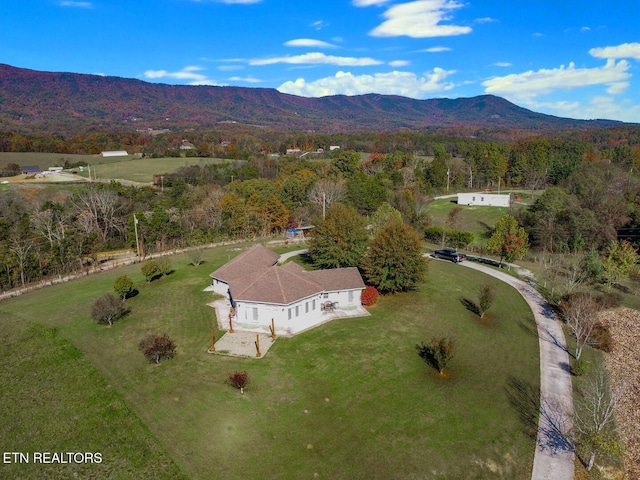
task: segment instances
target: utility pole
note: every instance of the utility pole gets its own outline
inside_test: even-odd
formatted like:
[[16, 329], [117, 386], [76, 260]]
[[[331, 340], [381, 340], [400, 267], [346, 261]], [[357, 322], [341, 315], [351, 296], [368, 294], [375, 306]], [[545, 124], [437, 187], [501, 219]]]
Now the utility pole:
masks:
[[447, 171], [447, 193], [449, 192], [450, 178], [450, 168], [448, 168]]
[[136, 253], [139, 258], [140, 256], [140, 250], [139, 245], [138, 232], [137, 227], [138, 221], [134, 212], [133, 216], [134, 220], [134, 228], [136, 240]]
[[326, 201], [326, 194], [324, 191], [322, 194], [322, 214], [323, 222], [325, 219]]

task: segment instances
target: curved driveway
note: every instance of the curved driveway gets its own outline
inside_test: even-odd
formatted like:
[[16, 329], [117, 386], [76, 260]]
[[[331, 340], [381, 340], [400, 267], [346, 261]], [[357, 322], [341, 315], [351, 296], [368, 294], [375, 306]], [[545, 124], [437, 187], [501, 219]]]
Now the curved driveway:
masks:
[[537, 326], [540, 348], [540, 372], [541, 378], [540, 409], [536, 447], [531, 480], [571, 480], [574, 476], [574, 459], [573, 446], [564, 434], [570, 430], [573, 414], [572, 389], [569, 362], [564, 333], [552, 310], [541, 295], [530, 285], [509, 275], [486, 266], [469, 262], [460, 264], [492, 276], [514, 287], [523, 297], [532, 309]]

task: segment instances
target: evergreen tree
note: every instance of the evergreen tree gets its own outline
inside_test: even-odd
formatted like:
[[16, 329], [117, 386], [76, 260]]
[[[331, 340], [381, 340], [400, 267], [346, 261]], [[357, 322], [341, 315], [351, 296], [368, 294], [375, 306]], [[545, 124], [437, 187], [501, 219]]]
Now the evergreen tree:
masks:
[[310, 242], [309, 249], [309, 255], [315, 268], [333, 268], [357, 266], [365, 251], [368, 240], [368, 233], [365, 227], [364, 218], [352, 207], [339, 203], [334, 203], [326, 214], [326, 218], [317, 222], [313, 232], [313, 237]]
[[424, 279], [427, 265], [425, 259], [422, 255], [422, 244], [421, 237], [409, 226], [397, 221], [389, 224], [380, 231], [371, 242], [366, 254], [362, 259], [361, 266], [368, 284], [373, 285], [382, 293], [392, 293], [409, 290], [413, 288]]

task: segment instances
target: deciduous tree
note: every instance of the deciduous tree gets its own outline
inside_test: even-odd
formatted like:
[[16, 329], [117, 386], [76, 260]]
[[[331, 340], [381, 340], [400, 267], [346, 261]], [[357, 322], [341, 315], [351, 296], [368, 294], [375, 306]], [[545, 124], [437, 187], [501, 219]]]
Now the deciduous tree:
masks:
[[114, 321], [119, 319], [126, 315], [127, 311], [124, 305], [123, 300], [112, 294], [106, 294], [97, 299], [92, 306], [91, 311], [91, 317], [99, 323], [112, 325]]
[[123, 300], [127, 298], [132, 295], [135, 290], [134, 284], [130, 277], [126, 275], [122, 275], [115, 279], [114, 286], [114, 290], [117, 295]]
[[487, 249], [493, 253], [500, 256], [500, 265], [504, 259], [507, 263], [523, 257], [527, 252], [529, 247], [528, 240], [528, 235], [523, 227], [519, 227], [515, 218], [507, 214], [500, 219], [495, 226], [493, 233], [487, 244]]
[[440, 375], [442, 375], [446, 367], [454, 357], [456, 342], [455, 338], [439, 337], [433, 337], [428, 344], [424, 342], [416, 345], [416, 349], [419, 356], [429, 365], [438, 371]]
[[138, 345], [139, 349], [148, 360], [153, 363], [160, 363], [161, 360], [166, 359], [170, 359], [174, 357], [176, 352], [176, 344], [171, 340], [167, 334], [157, 335], [150, 334], [141, 340]]
[[560, 302], [560, 307], [562, 308], [563, 318], [576, 340], [574, 356], [576, 360], [580, 359], [584, 346], [589, 344], [597, 318], [602, 309], [602, 304], [597, 298], [590, 294], [585, 292], [576, 292], [576, 293], [568, 295]]
[[485, 317], [486, 312], [491, 308], [495, 299], [496, 292], [495, 288], [489, 285], [485, 284], [480, 287], [478, 299], [478, 304], [479, 314], [481, 319]]

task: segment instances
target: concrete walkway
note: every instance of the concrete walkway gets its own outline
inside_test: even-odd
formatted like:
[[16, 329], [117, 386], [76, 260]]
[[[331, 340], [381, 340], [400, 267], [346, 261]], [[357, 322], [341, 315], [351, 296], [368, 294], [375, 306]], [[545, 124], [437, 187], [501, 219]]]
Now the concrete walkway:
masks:
[[571, 420], [573, 416], [572, 389], [568, 354], [563, 330], [550, 307], [539, 293], [528, 284], [507, 274], [480, 264], [465, 262], [460, 264], [492, 276], [514, 287], [520, 293], [530, 306], [534, 314], [538, 332], [540, 349], [540, 372], [541, 378], [540, 409], [536, 448], [531, 480], [571, 480], [574, 476], [574, 453], [573, 446], [563, 433], [571, 429]]

